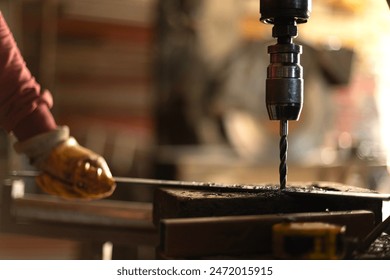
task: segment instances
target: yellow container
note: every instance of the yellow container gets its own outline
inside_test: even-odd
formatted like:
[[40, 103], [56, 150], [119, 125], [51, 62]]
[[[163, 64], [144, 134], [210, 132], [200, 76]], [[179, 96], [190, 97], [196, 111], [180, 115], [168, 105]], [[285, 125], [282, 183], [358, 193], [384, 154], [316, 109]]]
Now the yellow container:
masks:
[[345, 245], [344, 241], [345, 233], [345, 226], [341, 226], [337, 225], [319, 222], [290, 222], [288, 223], [281, 223], [273, 225], [273, 250], [275, 258], [284, 259], [342, 259], [345, 253]]

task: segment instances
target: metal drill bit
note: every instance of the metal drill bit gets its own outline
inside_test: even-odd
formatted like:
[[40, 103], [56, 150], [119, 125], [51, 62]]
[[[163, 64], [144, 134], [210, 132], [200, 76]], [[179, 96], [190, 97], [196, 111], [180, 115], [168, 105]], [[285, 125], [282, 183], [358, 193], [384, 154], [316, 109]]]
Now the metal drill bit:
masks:
[[280, 163], [279, 167], [280, 185], [280, 189], [282, 190], [286, 188], [287, 176], [288, 171], [287, 164], [287, 155], [288, 143], [287, 139], [288, 129], [288, 121], [286, 120], [281, 120], [280, 123], [280, 142], [279, 146], [280, 150]]

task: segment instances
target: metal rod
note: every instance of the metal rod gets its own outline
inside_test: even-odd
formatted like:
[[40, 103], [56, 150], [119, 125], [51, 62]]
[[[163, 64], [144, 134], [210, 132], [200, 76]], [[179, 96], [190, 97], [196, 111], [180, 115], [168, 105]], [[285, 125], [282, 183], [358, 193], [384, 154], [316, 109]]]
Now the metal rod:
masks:
[[[165, 180], [129, 177], [114, 177], [112, 178], [118, 183], [134, 185], [141, 185], [158, 187], [165, 186], [172, 188], [181, 189], [206, 190], [237, 192], [246, 192], [259, 193], [267, 191], [278, 191], [278, 186], [271, 184], [256, 185], [250, 184], [227, 184], [207, 182], [184, 181], [174, 180]], [[390, 194], [369, 192], [359, 192], [336, 190], [329, 190], [319, 187], [315, 187], [309, 182], [305, 184], [300, 184], [301, 187], [295, 187], [287, 188], [283, 190], [286, 194], [311, 197], [312, 196], [340, 196], [373, 199], [386, 200], [386, 201], [390, 200]], [[40, 175], [40, 173], [36, 171], [28, 171], [25, 170], [21, 171], [13, 171], [8, 174], [12, 177], [21, 178], [32, 178]]]
[[[114, 176], [113, 178], [116, 183], [120, 183], [136, 185], [137, 184], [141, 185], [162, 186], [168, 186], [171, 188], [178, 188], [182, 189], [187, 188], [203, 190], [214, 190], [237, 191], [246, 191], [244, 192], [253, 191], [264, 191], [263, 186], [259, 185], [247, 185], [229, 184], [225, 184], [206, 182], [185, 181], [173, 180], [148, 179], [146, 178], [121, 177]], [[16, 177], [35, 177], [40, 175], [40, 173], [36, 171], [12, 171], [9, 176]]]

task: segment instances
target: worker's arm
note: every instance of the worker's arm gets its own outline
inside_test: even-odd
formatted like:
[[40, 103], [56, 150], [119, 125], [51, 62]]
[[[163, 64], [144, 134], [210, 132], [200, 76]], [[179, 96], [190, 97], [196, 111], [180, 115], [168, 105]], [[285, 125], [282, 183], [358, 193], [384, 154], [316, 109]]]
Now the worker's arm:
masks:
[[0, 126], [9, 132], [13, 132], [18, 141], [15, 145], [15, 150], [26, 155], [32, 164], [38, 168], [42, 173], [37, 179], [37, 183], [45, 192], [67, 198], [78, 198], [89, 199], [102, 198], [110, 195], [115, 190], [115, 185], [108, 167], [104, 159], [92, 151], [80, 146], [74, 138], [70, 137], [68, 128], [58, 126], [50, 111], [53, 104], [52, 96], [49, 91], [42, 91], [40, 86], [31, 74], [26, 65], [9, 28], [0, 11]]
[[49, 110], [53, 104], [52, 95], [47, 91], [41, 91], [41, 87], [35, 80], [26, 66], [9, 28], [0, 11], [0, 126], [10, 132], [12, 131], [20, 141], [27, 139], [34, 135], [55, 129], [57, 125]]

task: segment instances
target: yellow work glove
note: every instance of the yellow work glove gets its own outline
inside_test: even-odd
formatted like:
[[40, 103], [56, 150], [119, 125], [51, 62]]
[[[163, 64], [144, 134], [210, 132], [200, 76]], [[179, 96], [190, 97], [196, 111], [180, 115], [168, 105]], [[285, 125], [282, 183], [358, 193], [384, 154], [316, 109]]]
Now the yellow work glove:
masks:
[[26, 154], [29, 158], [31, 163], [39, 169], [42, 173], [36, 177], [36, 183], [46, 193], [70, 199], [97, 199], [104, 198], [112, 194], [116, 186], [108, 166], [104, 158], [90, 150], [80, 146], [74, 138], [69, 136], [69, 129], [66, 127], [61, 127], [53, 131], [36, 136], [23, 142], [17, 142], [14, 147], [17, 152]]

